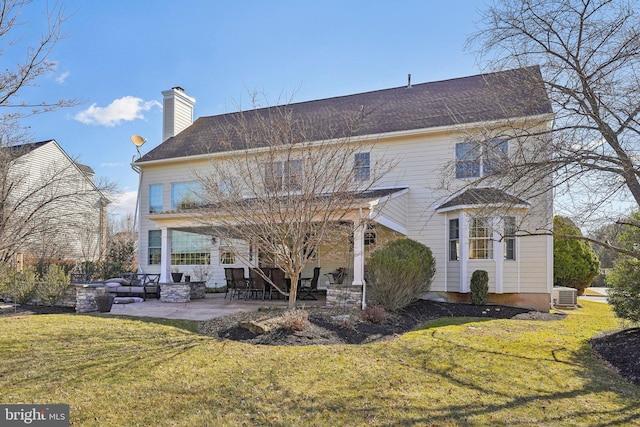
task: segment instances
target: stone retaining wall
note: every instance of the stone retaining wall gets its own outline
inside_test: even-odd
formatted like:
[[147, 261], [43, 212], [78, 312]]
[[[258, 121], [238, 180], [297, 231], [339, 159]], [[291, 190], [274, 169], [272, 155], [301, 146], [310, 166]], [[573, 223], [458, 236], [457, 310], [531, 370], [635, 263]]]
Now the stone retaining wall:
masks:
[[347, 307], [360, 308], [362, 303], [362, 286], [346, 285], [327, 285], [326, 304], [327, 307]]
[[190, 282], [181, 282], [177, 283], [160, 283], [160, 302], [177, 303], [185, 303], [191, 301], [191, 289]]
[[98, 311], [96, 300], [96, 297], [108, 295], [108, 291], [103, 284], [72, 284], [71, 286], [75, 288], [76, 300], [75, 311], [78, 313], [85, 313]]

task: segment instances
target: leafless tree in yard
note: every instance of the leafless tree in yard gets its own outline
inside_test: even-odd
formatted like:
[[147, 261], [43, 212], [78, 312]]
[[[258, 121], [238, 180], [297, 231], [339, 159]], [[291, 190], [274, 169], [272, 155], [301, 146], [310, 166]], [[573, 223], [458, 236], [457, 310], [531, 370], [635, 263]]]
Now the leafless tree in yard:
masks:
[[[611, 222], [623, 222], [630, 212], [638, 210], [640, 203], [640, 13], [635, 2], [624, 0], [495, 0], [482, 14], [479, 31], [469, 37], [468, 48], [474, 50], [491, 71], [511, 68], [540, 65], [541, 74], [554, 110], [555, 120], [551, 127], [541, 127], [534, 123], [518, 123], [488, 130], [487, 135], [476, 135], [477, 139], [489, 144], [502, 138], [517, 142], [525, 139], [539, 141], [509, 152], [509, 158], [487, 178], [478, 180], [474, 185], [491, 185], [528, 197], [554, 189], [556, 209], [570, 216], [581, 228], [594, 229]], [[608, 249], [640, 258], [640, 252], [627, 250], [612, 242], [594, 237], [582, 238]], [[520, 230], [533, 233], [552, 233], [552, 230]]]
[[[222, 238], [222, 245], [231, 248], [246, 264], [258, 266], [258, 254], [271, 265], [284, 271], [292, 281], [289, 289], [276, 288], [289, 298], [289, 307], [295, 307], [298, 279], [302, 271], [313, 259], [316, 248], [348, 243], [356, 225], [365, 226], [367, 219], [353, 216], [363, 202], [363, 195], [373, 188], [393, 165], [379, 155], [372, 164], [359, 163], [358, 155], [372, 151], [376, 141], [350, 138], [353, 128], [367, 118], [360, 109], [348, 115], [341, 113], [332, 118], [333, 128], [321, 130], [321, 126], [311, 126], [308, 116], [297, 115], [296, 104], [287, 103], [276, 107], [257, 108], [229, 115], [218, 131], [222, 151], [211, 154], [209, 174], [199, 176], [207, 209], [202, 210], [201, 220], [214, 228], [214, 234]], [[238, 245], [239, 239], [250, 244], [249, 256]], [[275, 286], [268, 277], [263, 278]], [[257, 105], [255, 96], [253, 105]]]

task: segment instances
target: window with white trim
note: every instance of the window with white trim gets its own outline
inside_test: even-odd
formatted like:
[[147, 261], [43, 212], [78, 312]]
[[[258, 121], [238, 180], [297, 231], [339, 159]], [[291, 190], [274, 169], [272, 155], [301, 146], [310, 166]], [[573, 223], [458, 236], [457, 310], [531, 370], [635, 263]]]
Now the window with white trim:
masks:
[[516, 239], [515, 235], [516, 229], [516, 221], [515, 217], [503, 217], [504, 227], [504, 260], [516, 260]]
[[160, 230], [148, 230], [148, 265], [157, 265], [161, 264], [161, 253], [162, 231]]
[[235, 254], [231, 248], [220, 248], [220, 264], [223, 265], [230, 265], [235, 264]]
[[508, 157], [508, 140], [497, 140], [482, 144], [475, 142], [466, 142], [456, 143], [455, 148], [455, 158], [456, 156], [455, 170], [456, 178], [472, 178], [491, 175], [501, 170]]
[[152, 184], [148, 186], [149, 192], [148, 191], [149, 198], [149, 208], [148, 212], [153, 213], [162, 212], [163, 208], [163, 184]]
[[209, 236], [193, 233], [174, 230], [172, 233], [171, 246], [171, 265], [208, 265], [211, 263], [210, 244], [211, 241]]
[[469, 259], [493, 259], [493, 230], [491, 224], [491, 218], [472, 218], [470, 223], [469, 232]]
[[364, 152], [362, 153], [355, 153], [354, 158], [354, 177], [356, 181], [369, 181], [370, 179], [371, 168], [370, 161], [370, 152]]
[[449, 261], [458, 261], [460, 258], [460, 238], [459, 219], [449, 219]]
[[193, 209], [202, 205], [202, 198], [201, 200], [202, 189], [200, 183], [196, 181], [189, 182], [171, 183], [171, 210]]
[[284, 190], [289, 191], [299, 191], [302, 189], [303, 169], [302, 160], [298, 159], [292, 159], [294, 160], [280, 161], [268, 163], [264, 164], [265, 170], [265, 189], [270, 192], [275, 192]]

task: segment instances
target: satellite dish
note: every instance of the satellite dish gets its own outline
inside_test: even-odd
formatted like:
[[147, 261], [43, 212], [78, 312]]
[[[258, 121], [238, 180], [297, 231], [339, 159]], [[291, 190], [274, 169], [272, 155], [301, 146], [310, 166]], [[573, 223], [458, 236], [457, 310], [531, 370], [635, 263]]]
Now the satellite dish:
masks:
[[141, 136], [137, 135], [132, 135], [130, 138], [136, 147], [141, 147], [146, 141], [146, 139]]

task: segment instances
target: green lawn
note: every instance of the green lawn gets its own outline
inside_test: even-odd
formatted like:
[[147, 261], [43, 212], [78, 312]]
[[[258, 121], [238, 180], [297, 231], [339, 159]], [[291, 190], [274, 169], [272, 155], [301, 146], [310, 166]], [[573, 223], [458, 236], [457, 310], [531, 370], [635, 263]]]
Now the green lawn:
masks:
[[361, 346], [270, 347], [218, 341], [189, 332], [187, 323], [178, 326], [112, 317], [73, 315], [44, 315], [0, 318], [0, 403], [70, 403], [72, 426], [133, 426], [342, 425], [400, 426], [427, 425], [481, 425], [514, 426], [563, 425], [590, 426], [640, 424], [640, 387], [633, 386], [595, 361], [590, 354], [588, 339], [598, 332], [620, 326], [606, 304], [582, 302], [585, 308], [571, 312], [563, 321], [535, 321], [451, 319], [437, 321], [392, 341]]

